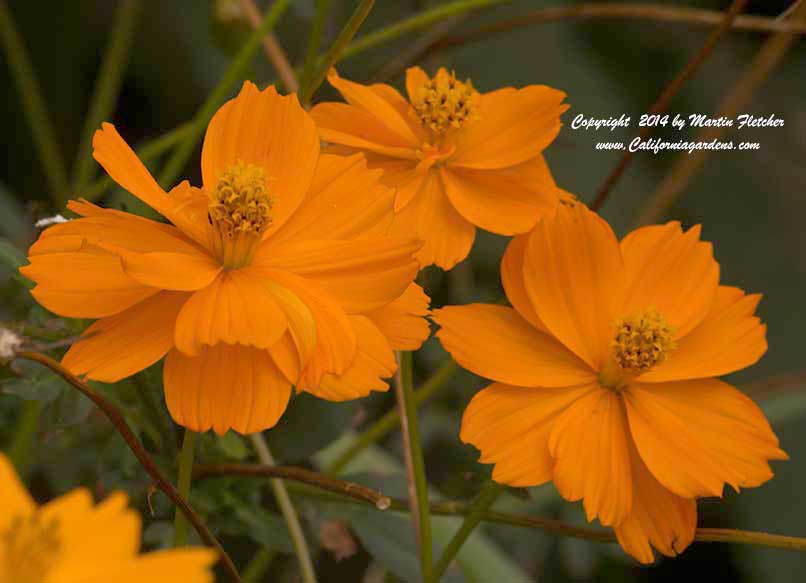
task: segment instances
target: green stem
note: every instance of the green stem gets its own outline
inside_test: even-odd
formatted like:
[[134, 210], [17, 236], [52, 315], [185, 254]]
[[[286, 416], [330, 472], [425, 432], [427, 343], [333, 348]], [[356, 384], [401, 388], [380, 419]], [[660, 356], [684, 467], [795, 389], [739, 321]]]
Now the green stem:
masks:
[[461, 0], [438, 6], [374, 32], [361, 36], [344, 51], [342, 58], [349, 58], [376, 46], [388, 42], [408, 33], [427, 27], [436, 22], [471, 11], [509, 2], [512, 0]]
[[300, 83], [301, 87], [307, 87], [313, 78], [318, 55], [324, 31], [325, 24], [329, 10], [332, 4], [332, 0], [317, 0], [316, 5], [316, 12], [311, 29], [308, 45], [300, 79]]
[[24, 113], [31, 128], [34, 141], [44, 168], [46, 178], [49, 184], [51, 198], [55, 206], [61, 207], [68, 192], [68, 182], [65, 162], [38, 82], [27, 50], [15, 26], [5, 0], [0, 0], [0, 39], [6, 52], [6, 56], [21, 98]]
[[[395, 408], [389, 411], [358, 436], [355, 442], [325, 469], [325, 474], [334, 475], [339, 473], [361, 452], [369, 446], [379, 441], [394, 430], [399, 424], [401, 419], [399, 410]], [[457, 365], [452, 359], [448, 358], [441, 365], [433, 375], [423, 384], [421, 388], [414, 392], [414, 402], [417, 408], [448, 385], [447, 383], [457, 371]]]
[[374, 6], [375, 0], [362, 0], [330, 48], [322, 58], [318, 60], [315, 73], [310, 83], [301, 91], [300, 100], [302, 104], [308, 104], [313, 95], [324, 80], [329, 70], [340, 58]]
[[260, 47], [266, 34], [271, 31], [276, 23], [289, 6], [289, 0], [277, 0], [266, 13], [259, 27], [255, 29], [248, 39], [241, 48], [224, 75], [190, 123], [191, 127], [188, 133], [178, 146], [160, 174], [158, 181], [163, 188], [167, 188], [177, 179], [194, 150], [207, 125], [217, 110], [226, 99], [236, 82], [243, 77], [255, 54]]
[[108, 47], [106, 51], [94, 89], [89, 109], [84, 125], [73, 172], [73, 191], [79, 191], [91, 179], [93, 170], [92, 141], [95, 132], [102, 122], [110, 118], [117, 99], [141, 12], [142, 4], [140, 0], [125, 0], [118, 5]]
[[243, 572], [243, 579], [244, 583], [259, 583], [261, 579], [270, 565], [276, 554], [273, 550], [263, 547], [255, 554], [247, 565]]
[[[185, 500], [189, 500], [189, 495], [191, 486], [192, 472], [195, 453], [195, 449], [198, 433], [186, 428], [179, 460], [178, 484], [177, 487], [180, 494]], [[174, 547], [186, 546], [188, 537], [187, 520], [178, 508], [175, 515], [174, 530]]]
[[42, 409], [42, 402], [30, 400], [23, 402], [21, 414], [17, 422], [13, 440], [9, 449], [9, 457], [13, 464], [17, 468], [19, 475], [24, 475], [31, 464], [31, 454], [35, 437], [39, 426], [39, 422]]
[[439, 581], [463, 545], [475, 528], [482, 520], [485, 515], [502, 491], [501, 486], [490, 480], [481, 491], [474, 502], [460, 527], [449, 542], [434, 567], [434, 580]]
[[413, 361], [411, 352], [398, 352], [399, 367], [395, 379], [395, 388], [399, 406], [403, 413], [401, 427], [404, 440], [404, 453], [406, 454], [407, 476], [409, 483], [409, 500], [417, 533], [422, 575], [425, 582], [430, 583], [437, 581], [433, 576], [432, 539], [428, 493], [428, 487], [419, 430], [419, 426], [413, 388]]
[[[303, 583], [316, 583], [316, 575], [311, 556], [299, 518], [283, 481], [278, 479], [272, 479], [271, 485], [277, 503], [285, 520], [290, 534], [302, 575]], [[276, 465], [273, 457], [261, 432], [250, 436], [261, 464], [272, 466]]]

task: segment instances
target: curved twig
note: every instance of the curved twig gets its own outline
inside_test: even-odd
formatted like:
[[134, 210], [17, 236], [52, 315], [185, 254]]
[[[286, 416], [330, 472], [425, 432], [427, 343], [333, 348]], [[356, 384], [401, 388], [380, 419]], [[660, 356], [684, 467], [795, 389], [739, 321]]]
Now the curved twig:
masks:
[[[724, 17], [724, 12], [692, 8], [647, 4], [590, 2], [569, 6], [558, 6], [532, 10], [528, 13], [480, 27], [469, 32], [451, 35], [439, 40], [429, 47], [429, 51], [446, 49], [489, 38], [505, 32], [535, 25], [561, 21], [618, 19], [627, 20], [640, 20], [710, 26], [719, 25]], [[756, 16], [738, 16], [731, 25], [731, 29], [736, 30], [762, 32], [788, 32], [806, 34], [806, 23], [796, 22]]]
[[220, 464], [202, 464], [194, 466], [194, 478], [199, 479], [235, 475], [239, 476], [254, 477], [280, 478], [311, 485], [323, 490], [350, 497], [362, 502], [368, 502], [380, 510], [385, 510], [391, 508], [391, 499], [382, 493], [356, 483], [341, 480], [298, 467], [288, 466], [277, 466], [231, 463]]
[[56, 361], [41, 353], [29, 351], [20, 351], [15, 357], [40, 363], [58, 375], [88, 398], [104, 413], [120, 434], [145, 470], [154, 481], [156, 485], [183, 513], [205, 543], [218, 551], [224, 566], [229, 573], [233, 581], [240, 582], [241, 578], [234, 564], [222, 546], [191, 506], [179, 493], [172, 483], [164, 477], [129, 426], [120, 410]]
[[[255, 477], [279, 477], [299, 483], [288, 485], [294, 493], [302, 495], [408, 513], [409, 505], [407, 500], [388, 497], [369, 488], [299, 468], [283, 467], [251, 466], [247, 464], [215, 464], [195, 467], [198, 478], [228, 475], [237, 475]], [[533, 528], [564, 536], [605, 543], [618, 542], [612, 530], [571, 525], [558, 520], [493, 511], [485, 511], [482, 517], [483, 521], [518, 527]], [[806, 538], [734, 529], [697, 528], [694, 540], [700, 542], [722, 542], [785, 549], [806, 552]], [[471, 510], [471, 504], [457, 501], [430, 502], [430, 514], [446, 516], [466, 516]], [[377, 500], [389, 501], [384, 508], [378, 505]]]

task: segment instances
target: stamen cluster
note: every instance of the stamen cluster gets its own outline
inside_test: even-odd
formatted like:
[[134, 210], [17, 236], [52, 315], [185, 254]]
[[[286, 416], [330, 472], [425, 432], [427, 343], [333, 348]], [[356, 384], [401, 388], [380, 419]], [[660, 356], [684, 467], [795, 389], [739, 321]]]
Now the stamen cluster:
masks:
[[641, 373], [664, 361], [676, 345], [673, 339], [674, 330], [657, 310], [651, 309], [645, 312], [633, 314], [616, 321], [616, 333], [612, 345], [614, 359], [620, 368], [636, 373]]
[[209, 212], [211, 220], [223, 237], [232, 239], [238, 232], [260, 235], [270, 226], [272, 220], [271, 213], [273, 201], [268, 189], [268, 178], [263, 168], [239, 161], [223, 173], [210, 196]]
[[478, 118], [478, 104], [480, 97], [469, 79], [464, 82], [458, 81], [454, 72], [449, 74], [444, 70], [440, 70], [435, 76], [421, 87], [414, 98], [412, 104], [423, 125], [438, 134], [443, 134], [449, 131], [463, 127], [465, 124]]

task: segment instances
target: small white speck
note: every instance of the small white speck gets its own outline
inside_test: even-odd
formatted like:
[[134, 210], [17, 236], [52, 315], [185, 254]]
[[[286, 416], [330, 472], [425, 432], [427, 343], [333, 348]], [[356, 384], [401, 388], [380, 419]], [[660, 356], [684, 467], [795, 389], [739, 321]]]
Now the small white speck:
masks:
[[43, 228], [55, 224], [67, 223], [69, 219], [67, 219], [59, 214], [52, 217], [48, 217], [38, 220], [35, 224], [35, 228]]
[[6, 328], [0, 327], [0, 363], [12, 360], [22, 345], [22, 338], [14, 332]]

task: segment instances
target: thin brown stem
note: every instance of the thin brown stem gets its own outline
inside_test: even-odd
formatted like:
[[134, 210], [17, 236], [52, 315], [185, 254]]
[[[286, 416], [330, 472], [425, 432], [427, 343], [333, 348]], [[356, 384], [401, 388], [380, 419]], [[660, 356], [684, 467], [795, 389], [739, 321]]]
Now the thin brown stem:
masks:
[[400, 420], [401, 434], [403, 445], [404, 461], [406, 470], [408, 494], [408, 502], [416, 535], [418, 546], [421, 539], [421, 524], [416, 493], [416, 483], [413, 458], [411, 448], [409, 447], [410, 439], [410, 432], [409, 419], [406, 413], [400, 354], [397, 354], [398, 365], [393, 379], [393, 383], [398, 411]]
[[[253, 470], [239, 464], [216, 464], [196, 467], [196, 472], [199, 479], [216, 476], [237, 475], [253, 477], [276, 476], [290, 481], [289, 486], [292, 492], [301, 495], [379, 508], [377, 500], [388, 500], [388, 506], [384, 503], [384, 508], [397, 512], [410, 512], [408, 501], [397, 498], [388, 498], [381, 493], [359, 485], [295, 468], [276, 466], [272, 467], [258, 466]], [[493, 511], [485, 511], [482, 516], [483, 521], [517, 527], [531, 528], [559, 535], [605, 543], [618, 542], [612, 530], [572, 525], [553, 519]], [[700, 542], [722, 542], [793, 550], [806, 552], [806, 538], [734, 529], [697, 528], [694, 540]], [[430, 514], [445, 516], [465, 516], [472, 511], [469, 503], [448, 500], [430, 503]]]
[[465, 19], [466, 15], [459, 15], [436, 24], [408, 47], [403, 49], [395, 58], [382, 66], [370, 77], [376, 82], [384, 83], [396, 78], [404, 72], [413, 63], [421, 62], [426, 56], [431, 56], [434, 52], [432, 47], [445, 37]]
[[[536, 25], [562, 21], [597, 20], [641, 20], [685, 24], [708, 27], [720, 24], [724, 18], [723, 12], [701, 9], [650, 4], [588, 2], [570, 6], [560, 6], [536, 9], [519, 16], [482, 26], [469, 32], [448, 36], [434, 43], [430, 50], [438, 50], [451, 48], [482, 40], [517, 29]], [[759, 32], [787, 32], [806, 34], [806, 24], [802, 23], [755, 16], [738, 16], [731, 24], [731, 30]]]
[[55, 373], [93, 402], [107, 417], [127, 444], [130, 449], [157, 486], [183, 513], [205, 543], [218, 551], [222, 562], [234, 582], [240, 582], [241, 578], [234, 564], [222, 546], [188, 502], [182, 497], [174, 486], [162, 473], [146, 451], [127, 423], [123, 414], [117, 407], [53, 359], [39, 352], [24, 351], [17, 353], [16, 357], [40, 363]]
[[233, 475], [249, 477], [281, 478], [311, 485], [323, 490], [350, 497], [365, 502], [369, 502], [380, 510], [385, 510], [391, 507], [391, 499], [382, 493], [356, 483], [341, 480], [298, 467], [227, 463], [197, 465], [194, 469], [194, 475], [197, 480], [211, 477]]
[[[692, 77], [699, 68], [711, 54], [722, 36], [730, 29], [733, 22], [746, 5], [749, 0], [734, 0], [719, 25], [708, 37], [700, 49], [688, 62], [682, 70], [664, 89], [658, 98], [648, 111], [649, 114], [661, 114], [666, 112], [672, 100], [686, 81]], [[598, 211], [603, 206], [613, 188], [626, 170], [633, 157], [634, 152], [628, 149], [623, 155], [618, 163], [604, 182], [591, 206], [591, 210]], [[650, 126], [643, 126], [639, 132], [639, 137], [643, 141], [651, 134], [654, 128]]]
[[[299, 93], [299, 83], [293, 68], [290, 63], [284, 50], [273, 32], [269, 32], [263, 39], [263, 44], [265, 53], [277, 72], [280, 79], [289, 93]], [[240, 5], [250, 24], [253, 29], [257, 29], [261, 24], [263, 17], [255, 3], [254, 0], [239, 0]]]
[[791, 391], [801, 391], [806, 384], [806, 372], [800, 370], [800, 372], [780, 374], [748, 383], [742, 386], [743, 391], [755, 399], [762, 399], [774, 395]]
[[[724, 96], [714, 117], [734, 118], [749, 102], [770, 74], [781, 62], [790, 49], [799, 38], [798, 34], [791, 32], [781, 32], [774, 35], [766, 41], [746, 69], [741, 77]], [[655, 191], [639, 214], [637, 220], [638, 226], [657, 222], [685, 189], [710, 154], [710, 150], [702, 149], [689, 154], [681, 155]], [[709, 142], [719, 139], [725, 134], [727, 127], [710, 127], [705, 129], [695, 138], [694, 142]], [[789, 18], [793, 21], [802, 24], [806, 21], [806, 3], [801, 3]]]

